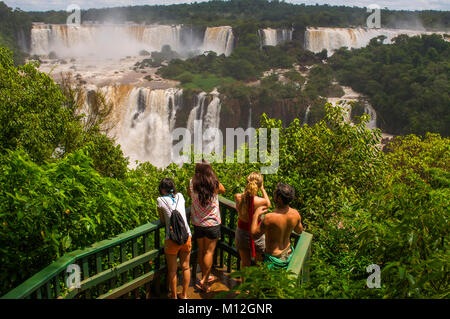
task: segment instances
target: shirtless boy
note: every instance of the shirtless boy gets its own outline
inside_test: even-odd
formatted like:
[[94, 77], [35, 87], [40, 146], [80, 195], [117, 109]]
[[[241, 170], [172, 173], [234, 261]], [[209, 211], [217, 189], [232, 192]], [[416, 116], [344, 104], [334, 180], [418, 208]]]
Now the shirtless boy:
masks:
[[293, 230], [298, 234], [302, 233], [303, 229], [299, 212], [289, 206], [290, 202], [295, 198], [295, 192], [293, 188], [287, 184], [279, 183], [274, 192], [273, 197], [275, 204], [275, 210], [271, 213], [264, 215], [267, 211], [267, 206], [259, 207], [255, 212], [251, 227], [251, 234], [255, 240], [265, 234], [265, 249], [264, 262], [267, 263], [269, 268], [282, 269], [286, 269], [292, 257], [293, 248], [290, 241], [290, 236]]

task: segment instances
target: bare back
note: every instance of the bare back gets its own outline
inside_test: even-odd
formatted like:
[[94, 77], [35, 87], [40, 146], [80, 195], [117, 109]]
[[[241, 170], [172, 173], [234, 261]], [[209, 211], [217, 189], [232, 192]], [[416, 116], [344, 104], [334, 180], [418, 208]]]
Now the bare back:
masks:
[[[235, 195], [236, 203], [236, 208], [238, 212], [239, 218], [242, 222], [248, 223], [249, 221], [249, 211], [248, 202], [245, 198], [244, 194], [237, 194]], [[257, 197], [259, 196], [254, 196], [253, 200], [254, 210], [255, 211], [259, 208], [264, 206], [268, 206], [267, 200], [265, 198]]]
[[271, 213], [266, 214], [263, 221], [266, 235], [266, 253], [275, 256], [279, 255], [290, 246], [290, 236], [293, 230], [294, 232], [301, 233], [303, 229], [299, 212], [289, 206], [287, 211], [281, 211], [275, 210]]

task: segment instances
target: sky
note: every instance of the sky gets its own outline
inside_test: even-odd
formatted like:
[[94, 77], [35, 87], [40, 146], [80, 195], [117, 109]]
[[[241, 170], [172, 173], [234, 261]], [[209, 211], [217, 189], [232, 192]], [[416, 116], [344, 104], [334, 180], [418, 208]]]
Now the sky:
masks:
[[[18, 8], [27, 11], [64, 10], [71, 4], [77, 4], [83, 9], [121, 6], [140, 5], [173, 4], [195, 2], [190, 0], [0, 0], [5, 2], [9, 7]], [[367, 7], [371, 4], [377, 4], [382, 8], [386, 7], [393, 10], [450, 10], [450, 0], [346, 0], [286, 0], [286, 2], [297, 3], [305, 3], [311, 5], [318, 3], [321, 4]], [[207, 0], [197, 0], [198, 3]]]

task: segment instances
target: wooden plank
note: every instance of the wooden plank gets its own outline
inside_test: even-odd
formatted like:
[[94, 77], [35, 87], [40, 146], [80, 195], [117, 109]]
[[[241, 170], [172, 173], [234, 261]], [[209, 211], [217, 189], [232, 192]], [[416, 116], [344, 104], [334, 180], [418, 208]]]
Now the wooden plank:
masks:
[[109, 292], [98, 297], [98, 299], [115, 299], [120, 297], [146, 284], [152, 281], [154, 277], [156, 271], [152, 271], [141, 276], [119, 287], [114, 289]]

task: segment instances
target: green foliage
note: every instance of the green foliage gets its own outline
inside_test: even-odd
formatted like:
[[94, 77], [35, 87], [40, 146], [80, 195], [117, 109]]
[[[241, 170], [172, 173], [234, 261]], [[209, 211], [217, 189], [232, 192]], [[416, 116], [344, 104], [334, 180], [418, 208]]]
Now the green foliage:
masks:
[[[315, 55], [305, 57], [307, 51], [303, 50], [301, 42], [289, 42], [276, 46], [266, 46], [260, 49], [259, 42], [259, 38], [253, 33], [240, 34], [240, 40], [237, 44], [237, 46], [228, 58], [223, 55], [219, 56], [214, 52], [210, 52], [206, 55], [202, 55], [191, 58], [184, 61], [179, 59], [172, 60], [167, 67], [166, 66], [157, 71], [164, 77], [174, 79], [190, 74], [194, 75], [208, 73], [224, 78], [229, 77], [241, 81], [252, 81], [261, 77], [263, 72], [273, 68], [290, 69], [294, 63], [301, 62], [307, 64], [320, 61]], [[256, 27], [255, 23], [251, 29], [247, 22], [246, 28], [239, 29], [234, 33], [251, 32]]]
[[48, 75], [39, 72], [32, 63], [15, 68], [8, 50], [0, 48], [0, 81], [1, 85], [0, 104], [0, 151], [22, 147], [28, 152], [35, 161], [41, 162], [51, 157], [57, 147], [64, 148], [67, 136], [71, 127], [72, 111], [62, 107], [65, 99], [60, 89]]
[[0, 156], [1, 169], [0, 180], [0, 258], [2, 265], [0, 295], [19, 284], [66, 252], [81, 248], [138, 226], [155, 219], [154, 200], [142, 198], [140, 192], [135, 192], [127, 183], [101, 176], [92, 166], [88, 148], [73, 153], [55, 163], [38, 166], [23, 150], [10, 151]]
[[450, 65], [450, 44], [438, 35], [424, 35], [415, 37], [399, 36], [393, 45], [381, 45], [376, 41], [372, 41], [368, 47], [350, 51], [343, 49], [337, 51], [329, 60], [329, 64], [336, 72], [336, 76], [340, 83], [350, 86], [357, 91], [366, 95], [379, 116], [381, 128], [385, 131], [395, 134], [406, 134], [413, 133], [422, 135], [428, 132], [440, 133], [445, 136], [449, 135], [450, 119], [448, 109], [450, 102], [449, 91], [450, 87], [448, 77]]
[[[327, 177], [327, 165], [335, 162], [326, 156], [329, 146], [336, 145], [331, 140], [339, 141], [339, 131], [344, 129], [346, 136], [354, 136], [353, 144], [365, 135], [360, 128], [350, 128], [343, 124], [338, 131], [331, 130], [333, 138], [327, 141], [331, 117], [327, 111], [328, 125], [323, 121], [313, 127], [316, 131], [310, 136], [303, 135], [311, 129], [306, 126], [293, 130], [298, 133], [296, 141], [323, 141], [325, 145], [310, 145], [318, 153], [303, 159], [291, 160], [290, 172], [278, 172], [278, 179], [282, 176], [296, 188], [298, 198], [294, 207], [299, 208], [308, 231], [314, 234], [310, 281], [300, 286], [286, 284], [280, 287], [279, 282], [286, 282], [287, 275], [281, 272], [275, 280], [264, 284], [264, 291], [281, 295], [288, 294], [297, 298], [448, 298], [449, 249], [448, 236], [449, 200], [448, 179], [450, 139], [433, 134], [427, 135], [423, 140], [413, 135], [395, 140], [389, 147], [387, 156], [380, 153], [372, 146], [365, 148], [367, 140], [341, 154], [339, 168]], [[374, 263], [381, 267], [381, 289], [369, 289], [366, 285], [368, 274], [365, 267]], [[251, 279], [235, 289], [246, 293], [239, 297], [255, 297], [262, 284]], [[245, 271], [255, 278], [267, 277], [267, 270], [253, 267]], [[288, 158], [289, 152], [283, 155], [279, 158]], [[276, 121], [271, 121], [271, 126], [277, 126]], [[351, 173], [343, 178], [342, 172]], [[313, 163], [321, 169], [315, 171]], [[368, 116], [362, 115], [363, 123]], [[305, 175], [296, 175], [303, 170]]]
[[[285, 270], [277, 270], [269, 269], [263, 264], [252, 267], [246, 267], [239, 271], [233, 272], [231, 276], [232, 278], [240, 277], [244, 278], [243, 283], [237, 287], [233, 288], [232, 292], [237, 293], [237, 299], [297, 299], [301, 297], [298, 294], [298, 282], [292, 280], [292, 277], [288, 277], [289, 273]], [[226, 296], [226, 292], [216, 297], [220, 298]]]

